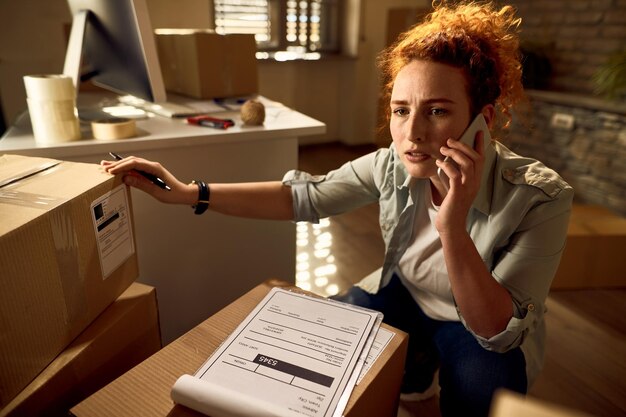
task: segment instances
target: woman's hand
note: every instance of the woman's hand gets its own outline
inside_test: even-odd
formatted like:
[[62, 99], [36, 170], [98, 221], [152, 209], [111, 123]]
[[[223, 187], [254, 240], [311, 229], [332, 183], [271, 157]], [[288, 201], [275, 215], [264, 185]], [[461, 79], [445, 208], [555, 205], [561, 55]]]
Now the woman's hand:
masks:
[[484, 133], [480, 130], [476, 135], [473, 148], [459, 141], [451, 139], [447, 140], [447, 146], [443, 146], [440, 151], [444, 157], [450, 157], [455, 163], [436, 160], [437, 166], [441, 168], [449, 178], [449, 189], [442, 202], [436, 219], [435, 226], [440, 233], [453, 233], [457, 231], [465, 231], [467, 215], [480, 187], [482, 174], [484, 166]]
[[[197, 203], [198, 193], [198, 187], [194, 184], [185, 184], [180, 181], [159, 163], [132, 156], [116, 161], [111, 161], [105, 160], [101, 161], [101, 165], [106, 172], [115, 175], [123, 175], [123, 183], [141, 190], [151, 195], [158, 200], [165, 203], [193, 205]], [[162, 179], [172, 190], [165, 190], [152, 183], [151, 181], [138, 173], [138, 170], [154, 175]]]

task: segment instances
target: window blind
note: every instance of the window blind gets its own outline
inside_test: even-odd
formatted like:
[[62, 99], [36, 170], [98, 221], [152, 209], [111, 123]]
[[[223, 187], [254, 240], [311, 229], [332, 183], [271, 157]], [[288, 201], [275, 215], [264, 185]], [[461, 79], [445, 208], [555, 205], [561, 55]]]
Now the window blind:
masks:
[[337, 51], [338, 46], [339, 0], [214, 0], [216, 31], [221, 34], [236, 33], [245, 33], [254, 34], [260, 50], [267, 49], [303, 52]]
[[258, 44], [270, 43], [271, 39], [271, 20], [270, 5], [268, 0], [214, 0], [216, 32], [222, 34], [239, 33], [254, 34]]

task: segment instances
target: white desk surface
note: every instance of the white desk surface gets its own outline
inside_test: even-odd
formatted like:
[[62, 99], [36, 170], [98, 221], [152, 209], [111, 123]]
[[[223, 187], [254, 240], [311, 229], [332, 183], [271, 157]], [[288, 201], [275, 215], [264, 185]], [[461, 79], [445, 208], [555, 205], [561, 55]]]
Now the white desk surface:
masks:
[[70, 158], [87, 154], [97, 154], [107, 155], [113, 145], [120, 154], [146, 149], [155, 150], [175, 147], [195, 146], [208, 142], [216, 144], [236, 141], [240, 142], [319, 134], [325, 133], [326, 128], [325, 124], [276, 102], [267, 101], [265, 122], [263, 126], [243, 126], [239, 112], [235, 111], [227, 111], [210, 114], [216, 117], [234, 120], [236, 125], [225, 130], [186, 124], [185, 119], [173, 119], [157, 116], [136, 120], [137, 136], [129, 139], [113, 140], [94, 140], [89, 123], [81, 123], [82, 140], [41, 145], [35, 141], [28, 113], [24, 112], [0, 140], [0, 153], [21, 154], [31, 156], [43, 156], [51, 158]]

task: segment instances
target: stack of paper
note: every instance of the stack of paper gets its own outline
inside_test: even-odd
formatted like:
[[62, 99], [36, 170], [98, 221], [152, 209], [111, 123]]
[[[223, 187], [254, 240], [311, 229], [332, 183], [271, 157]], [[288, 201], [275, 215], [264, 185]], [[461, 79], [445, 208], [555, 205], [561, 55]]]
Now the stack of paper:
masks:
[[[361, 373], [382, 320], [381, 313], [326, 299], [318, 298], [275, 287], [258, 305], [194, 375], [182, 375], [172, 388], [171, 396], [175, 402], [213, 417], [258, 416], [341, 416], [350, 395]], [[387, 331], [377, 345], [385, 345], [390, 337]]]

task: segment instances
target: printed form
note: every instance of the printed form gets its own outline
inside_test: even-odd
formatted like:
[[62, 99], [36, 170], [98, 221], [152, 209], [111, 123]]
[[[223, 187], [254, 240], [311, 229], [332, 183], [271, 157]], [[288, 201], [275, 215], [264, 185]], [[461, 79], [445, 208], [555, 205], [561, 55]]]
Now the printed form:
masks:
[[257, 416], [341, 416], [346, 402], [339, 399], [348, 396], [356, 382], [382, 320], [381, 313], [322, 298], [317, 298], [275, 287], [268, 294], [193, 376], [183, 374], [174, 385], [170, 394], [175, 402], [214, 417]]

